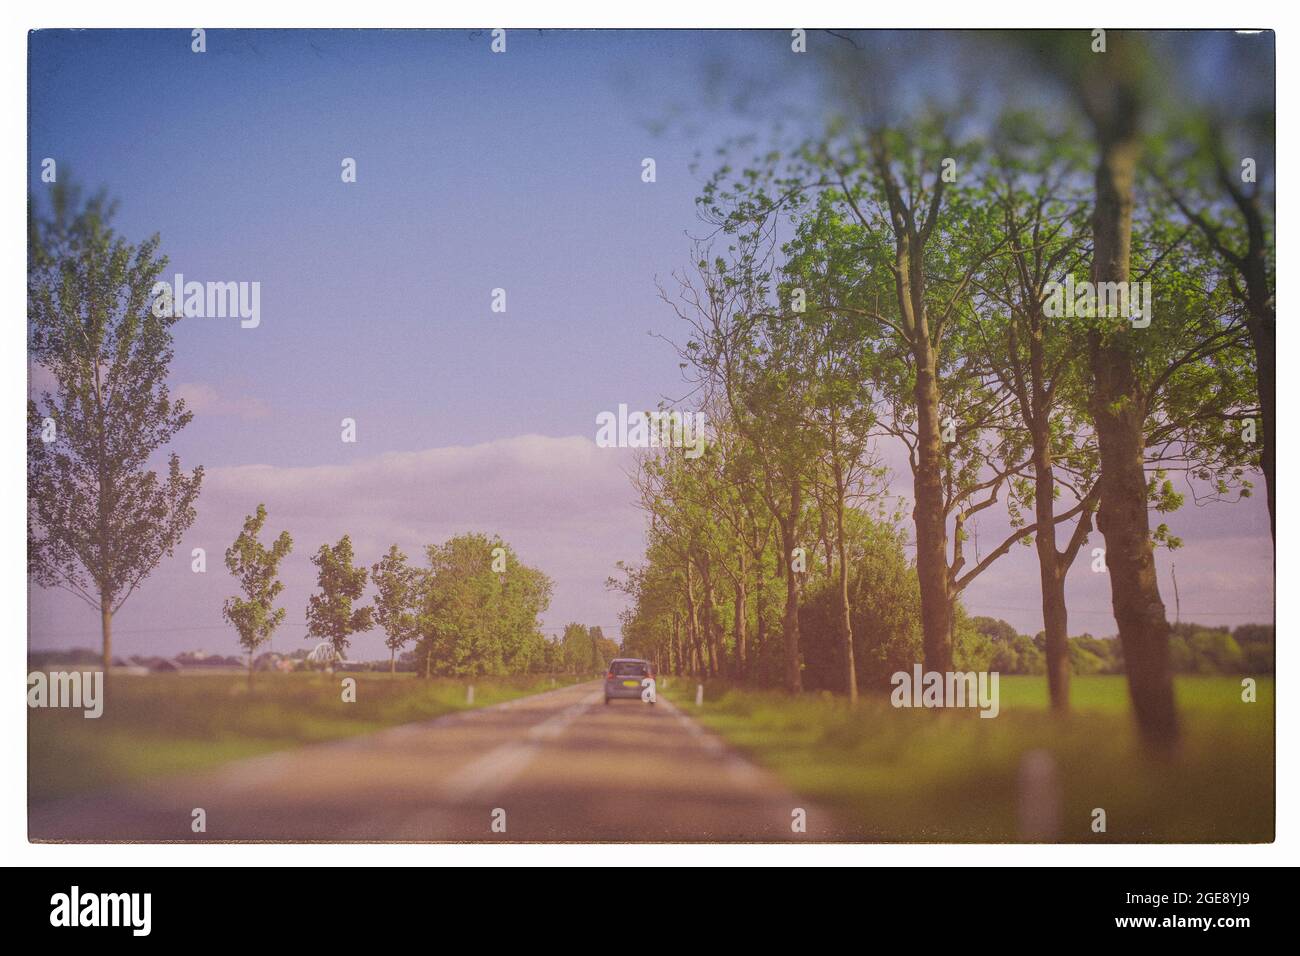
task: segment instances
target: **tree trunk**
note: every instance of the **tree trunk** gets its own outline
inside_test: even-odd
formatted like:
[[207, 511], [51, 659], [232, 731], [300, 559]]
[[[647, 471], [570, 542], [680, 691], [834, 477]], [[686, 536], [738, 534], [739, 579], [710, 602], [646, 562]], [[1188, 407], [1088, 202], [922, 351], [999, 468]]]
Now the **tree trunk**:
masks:
[[1048, 425], [1039, 417], [1034, 438], [1035, 497], [1035, 518], [1038, 528], [1035, 534], [1035, 543], [1039, 563], [1041, 599], [1044, 625], [1046, 664], [1050, 706], [1055, 713], [1068, 712], [1070, 669], [1068, 638], [1068, 617], [1064, 589], [1064, 575], [1056, 545], [1054, 483], [1054, 474]]
[[702, 670], [702, 657], [700, 648], [698, 616], [693, 593], [693, 578], [691, 562], [688, 560], [686, 564], [686, 595], [687, 617], [687, 632], [691, 647], [691, 663], [690, 670], [692, 674], [700, 674]]
[[820, 538], [825, 555], [827, 580], [828, 584], [836, 580], [835, 575], [835, 551], [827, 525], [825, 513], [827, 511], [819, 499], [817, 505]]
[[740, 557], [739, 572], [734, 584], [733, 636], [735, 644], [735, 675], [740, 681], [744, 679], [746, 667], [747, 617], [747, 565], [743, 550]]
[[939, 401], [933, 350], [929, 345], [928, 330], [921, 333], [914, 350], [917, 364], [917, 379], [914, 393], [918, 413], [917, 428], [917, 465], [914, 472], [914, 516], [917, 546], [917, 569], [920, 585], [923, 637], [924, 664], [928, 671], [947, 672], [952, 670], [953, 597], [950, 592], [944, 496], [943, 492]]
[[1247, 252], [1242, 268], [1246, 294], [1247, 324], [1256, 358], [1257, 391], [1262, 420], [1259, 424], [1259, 438], [1262, 443], [1261, 466], [1264, 474], [1271, 533], [1275, 542], [1275, 428], [1276, 388], [1275, 384], [1276, 338], [1275, 303], [1268, 279], [1268, 245], [1258, 190], [1253, 197], [1242, 197], [1234, 188], [1234, 197], [1245, 218], [1247, 229]]
[[1259, 424], [1259, 438], [1262, 443], [1261, 464], [1264, 475], [1271, 534], [1275, 543], [1275, 465], [1276, 459], [1274, 442], [1275, 430], [1276, 387], [1275, 382], [1276, 342], [1275, 311], [1270, 305], [1252, 303], [1248, 325], [1256, 358], [1257, 389], [1262, 420]]
[[710, 571], [710, 562], [707, 553], [701, 565], [701, 581], [703, 592], [704, 642], [708, 658], [708, 672], [710, 677], [724, 676], [724, 664], [720, 638], [715, 618], [714, 586]]
[[837, 592], [838, 614], [838, 627], [846, 678], [846, 689], [851, 707], [856, 707], [858, 700], [858, 690], [849, 597], [849, 581], [845, 527], [845, 501], [847, 490], [842, 469], [837, 465], [835, 469], [836, 497], [835, 529], [838, 564], [838, 587]]
[[[1166, 752], [1176, 745], [1179, 733], [1168, 654], [1169, 627], [1159, 590], [1149, 529], [1143, 412], [1145, 403], [1126, 336], [1141, 333], [1128, 328], [1104, 332], [1095, 324], [1087, 339], [1093, 384], [1091, 406], [1099, 444], [1101, 497], [1097, 523], [1106, 543], [1106, 562], [1112, 589], [1112, 604], [1125, 660], [1127, 676], [1139, 731], [1147, 747]], [[1096, 176], [1096, 197], [1093, 218], [1094, 252], [1091, 281], [1128, 283], [1135, 175], [1139, 154], [1136, 92], [1121, 81], [1109, 88], [1093, 111], [1100, 152]]]
[[781, 531], [784, 553], [786, 588], [786, 598], [782, 629], [786, 664], [786, 682], [789, 692], [796, 695], [802, 693], [802, 682], [799, 643], [800, 639], [798, 615], [798, 583], [792, 564], [792, 553], [797, 546], [796, 533], [802, 502], [802, 488], [796, 479], [791, 485], [789, 513], [781, 520]]
[[395, 675], [395, 648], [390, 648], [390, 675]]
[[675, 676], [682, 676], [682, 657], [680, 627], [680, 619], [678, 611], [674, 607], [673, 614], [673, 628], [670, 649], [670, 655], [672, 659], [672, 668]]
[[1069, 711], [1069, 691], [1071, 670], [1068, 639], [1068, 613], [1065, 599], [1064, 578], [1054, 553], [1049, 563], [1044, 557], [1041, 545], [1039, 549], [1041, 595], [1044, 623], [1046, 662], [1050, 707], [1058, 715]]
[[101, 593], [101, 622], [103, 665], [105, 687], [107, 685], [112, 664], [112, 596]]

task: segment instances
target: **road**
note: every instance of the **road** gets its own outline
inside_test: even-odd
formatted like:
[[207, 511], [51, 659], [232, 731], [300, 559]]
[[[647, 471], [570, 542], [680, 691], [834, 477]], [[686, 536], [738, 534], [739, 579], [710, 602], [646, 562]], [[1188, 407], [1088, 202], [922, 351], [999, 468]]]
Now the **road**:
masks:
[[[29, 838], [35, 841], [321, 841], [326, 842], [601, 841], [767, 841], [836, 839], [835, 826], [826, 814], [792, 794], [771, 774], [746, 760], [661, 696], [658, 705], [616, 700], [606, 707], [598, 680], [355, 738], [231, 762], [211, 771], [110, 792], [68, 798], [29, 809]], [[192, 832], [195, 809], [204, 810], [206, 832]], [[804, 812], [806, 832], [791, 829], [797, 809]]]

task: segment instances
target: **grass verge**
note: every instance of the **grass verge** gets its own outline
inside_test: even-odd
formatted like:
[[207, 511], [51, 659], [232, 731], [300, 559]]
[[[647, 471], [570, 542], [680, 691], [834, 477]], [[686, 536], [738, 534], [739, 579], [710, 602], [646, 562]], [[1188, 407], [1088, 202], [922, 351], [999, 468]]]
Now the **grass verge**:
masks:
[[[376, 731], [393, 725], [429, 719], [467, 708], [467, 684], [475, 685], [474, 707], [486, 706], [575, 682], [573, 677], [534, 676], [421, 680], [410, 674], [362, 673], [259, 673], [251, 693], [242, 674], [205, 674], [113, 675], [102, 717], [86, 720], [79, 709], [28, 709], [28, 797], [33, 802], [170, 774], [205, 770], [228, 760]], [[357, 678], [355, 703], [342, 701], [341, 682], [344, 677]]]
[[[1058, 839], [1070, 842], [1269, 842], [1274, 835], [1274, 681], [1259, 680], [1257, 703], [1243, 703], [1240, 679], [1231, 677], [1179, 677], [1175, 684], [1186, 738], [1177, 759], [1163, 763], [1151, 760], [1137, 745], [1123, 676], [1083, 676], [1072, 681], [1073, 712], [1064, 721], [1049, 714], [1044, 677], [1007, 676], [1000, 679], [1000, 715], [981, 719], [976, 711], [895, 709], [885, 695], [865, 695], [855, 711], [833, 695], [790, 696], [706, 681], [703, 707], [694, 706], [696, 680], [672, 677], [665, 695], [755, 760], [776, 772], [792, 788], [832, 810], [867, 841], [1001, 842], [1019, 840], [1034, 832], [1024, 822], [1059, 807]], [[1027, 755], [1036, 750], [1050, 755], [1055, 782], [1032, 788], [1023, 782]], [[1106, 811], [1106, 832], [1093, 832], [1094, 809]]]

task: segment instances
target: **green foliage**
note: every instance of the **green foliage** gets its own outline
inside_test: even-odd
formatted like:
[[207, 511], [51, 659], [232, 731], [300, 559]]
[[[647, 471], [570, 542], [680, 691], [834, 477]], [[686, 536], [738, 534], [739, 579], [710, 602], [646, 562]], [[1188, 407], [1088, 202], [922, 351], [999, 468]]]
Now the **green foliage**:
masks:
[[366, 587], [367, 571], [364, 566], [354, 567], [352, 541], [346, 533], [335, 546], [322, 545], [312, 559], [318, 570], [318, 592], [310, 596], [307, 610], [308, 638], [331, 643], [337, 658], [345, 658], [352, 634], [366, 630], [372, 625], [373, 608], [356, 606]]
[[285, 608], [275, 608], [274, 603], [284, 586], [277, 576], [280, 563], [292, 551], [292, 537], [283, 530], [269, 549], [258, 539], [268, 517], [264, 504], [259, 504], [254, 515], [247, 516], [240, 534], [225, 553], [225, 564], [230, 573], [236, 577], [243, 595], [228, 597], [223, 606], [223, 617], [238, 631], [240, 644], [252, 659], [260, 645], [270, 640], [274, 631], [282, 622], [286, 613]]
[[1177, 625], [1170, 639], [1170, 651], [1172, 667], [1175, 672], [1206, 674], [1227, 674], [1244, 673], [1245, 656], [1241, 647], [1226, 628], [1208, 628], [1193, 624]]
[[[895, 526], [852, 511], [850, 542], [850, 600], [855, 665], [860, 688], [886, 690], [891, 673], [910, 669], [920, 658], [921, 637], [919, 589], [915, 571], [904, 555], [905, 534]], [[834, 582], [824, 578], [808, 591], [800, 613], [800, 624], [805, 660], [805, 684], [808, 689], [844, 690], [844, 676], [835, 631], [836, 600]]]
[[560, 642], [561, 648], [561, 659], [565, 670], [570, 673], [577, 674], [590, 673], [595, 667], [590, 639], [584, 626], [576, 623], [571, 623], [565, 626]]
[[[429, 567], [424, 573], [417, 631], [416, 658], [424, 674], [460, 675], [522, 673], [545, 665], [545, 642], [538, 625], [538, 616], [548, 608], [553, 584], [544, 573], [521, 563], [511, 548], [500, 539], [480, 534], [463, 534], [427, 548]], [[493, 571], [493, 564], [503, 556], [505, 571]]]
[[[1142, 314], [1056, 314], [1046, 306], [1058, 284], [1089, 285], [1095, 219], [1094, 138], [1071, 119], [1009, 109], [972, 125], [921, 106], [886, 122], [874, 111], [836, 121], [804, 141], [761, 151], [744, 141], [724, 150], [696, 203], [712, 237], [692, 250], [693, 268], [669, 302], [686, 325], [682, 370], [709, 407], [717, 438], [697, 462], [666, 451], [643, 459], [636, 482], [650, 521], [645, 561], [614, 584], [634, 599], [623, 621], [626, 643], [689, 670], [775, 684], [781, 675], [780, 605], [798, 603], [796, 639], [807, 687], [841, 690], [849, 683], [834, 637], [844, 631], [839, 578], [847, 578], [855, 678], [870, 687], [898, 661], [910, 664], [923, 656], [912, 641], [920, 603], [952, 612], [950, 633], [937, 612], [927, 615], [926, 655], [950, 639], [954, 666], [1041, 674], [1045, 644], [969, 621], [956, 598], [973, 579], [1017, 543], [1034, 544], [1050, 576], [1065, 576], [1091, 533], [1100, 495], [1097, 416], [1122, 411], [1140, 433], [1155, 545], [1181, 546], [1172, 517], [1188, 497], [1230, 500], [1248, 496], [1261, 453], [1242, 423], [1258, 415], [1257, 372], [1234, 259], [1215, 247], [1214, 236], [1242, 251], [1247, 217], [1219, 208], [1235, 226], [1206, 230], [1143, 169], [1137, 184], [1130, 267], [1134, 281], [1149, 284]], [[914, 478], [915, 559], [928, 583], [914, 603], [905, 580], [876, 580], [898, 557], [839, 552], [840, 528], [868, 515], [886, 521], [887, 477], [875, 468], [876, 441], [884, 437], [906, 445]], [[1206, 637], [1175, 649], [1180, 667], [1218, 671], [1264, 655]], [[1004, 500], [1014, 533], [972, 562], [965, 557], [968, 519]], [[1133, 365], [1132, 382], [1099, 407], [1089, 345], [1100, 343]], [[1117, 673], [1124, 667], [1117, 642], [1086, 639], [1067, 642], [1074, 673]], [[1133, 81], [1152, 76], [1152, 58], [1126, 41], [1119, 63]], [[1092, 58], [1069, 55], [1053, 68], [1069, 84], [1091, 82]], [[791, 545], [804, 548], [808, 569], [786, 576]]]
[[113, 614], [177, 544], [194, 519], [203, 470], [184, 473], [174, 452], [161, 475], [149, 467], [149, 462], [192, 418], [183, 401], [172, 399], [166, 382], [173, 353], [171, 328], [178, 319], [169, 314], [158, 316], [151, 307], [151, 289], [167, 264], [156, 235], [136, 246], [125, 241], [109, 226], [115, 209], [102, 194], [83, 202], [77, 191], [60, 182], [52, 189], [52, 210], [43, 217], [29, 204], [28, 332], [30, 359], [52, 379], [52, 387], [28, 402], [28, 566], [31, 579], [41, 586], [65, 588], [107, 615]]
[[383, 558], [372, 566], [371, 575], [377, 592], [373, 608], [374, 621], [385, 631], [385, 643], [394, 655], [417, 636], [420, 593], [420, 574], [409, 566], [407, 557], [394, 543]]
[[1264, 625], [1248, 624], [1237, 627], [1233, 632], [1233, 637], [1242, 651], [1244, 673], [1267, 674], [1273, 673], [1275, 664], [1274, 625]]

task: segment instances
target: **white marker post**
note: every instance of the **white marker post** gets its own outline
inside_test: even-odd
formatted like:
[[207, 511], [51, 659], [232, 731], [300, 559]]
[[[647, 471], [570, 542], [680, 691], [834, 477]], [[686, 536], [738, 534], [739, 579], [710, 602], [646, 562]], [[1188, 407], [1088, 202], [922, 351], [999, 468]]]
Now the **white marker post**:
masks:
[[702, 684], [697, 684], [695, 704], [697, 707], [702, 706], [703, 702], [704, 689]]
[[471, 706], [474, 704], [474, 685], [469, 685], [467, 689], [467, 704]]
[[1060, 840], [1063, 796], [1055, 759], [1049, 751], [1039, 749], [1026, 752], [1021, 760], [1018, 773], [1019, 806], [1018, 811], [1019, 839], [1028, 842], [1054, 842]]

